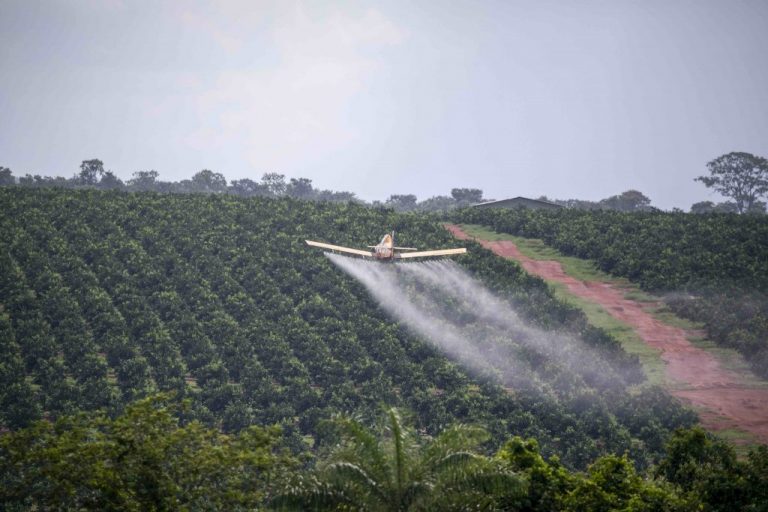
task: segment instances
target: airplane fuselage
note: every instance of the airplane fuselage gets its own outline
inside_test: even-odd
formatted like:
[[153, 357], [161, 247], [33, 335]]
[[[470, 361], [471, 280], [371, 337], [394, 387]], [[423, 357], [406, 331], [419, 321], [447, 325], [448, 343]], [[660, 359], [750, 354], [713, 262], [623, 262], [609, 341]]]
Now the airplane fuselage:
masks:
[[393, 248], [394, 244], [393, 236], [390, 234], [385, 234], [380, 243], [373, 247], [374, 256], [376, 259], [380, 259], [384, 260], [388, 259], [390, 260], [394, 259], [395, 252]]

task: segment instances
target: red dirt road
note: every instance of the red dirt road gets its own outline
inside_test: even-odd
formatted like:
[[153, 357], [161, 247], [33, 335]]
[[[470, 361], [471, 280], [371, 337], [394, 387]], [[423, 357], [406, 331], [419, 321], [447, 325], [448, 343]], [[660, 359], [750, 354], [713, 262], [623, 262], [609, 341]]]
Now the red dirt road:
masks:
[[[607, 283], [582, 281], [566, 275], [558, 261], [533, 260], [523, 255], [512, 241], [492, 242], [474, 239], [479, 243], [500, 256], [518, 261], [526, 271], [547, 280], [564, 284], [572, 294], [600, 305], [611, 315], [632, 328], [650, 346], [658, 349], [665, 364], [665, 370], [671, 393], [699, 409], [702, 424], [708, 429], [714, 431], [736, 429], [750, 433], [761, 443], [768, 443], [768, 389], [749, 387], [739, 375], [725, 368], [709, 353], [692, 345], [687, 338], [698, 333], [663, 324], [645, 310], [642, 304], [625, 298], [625, 292]], [[445, 225], [457, 239], [472, 239], [456, 225]]]

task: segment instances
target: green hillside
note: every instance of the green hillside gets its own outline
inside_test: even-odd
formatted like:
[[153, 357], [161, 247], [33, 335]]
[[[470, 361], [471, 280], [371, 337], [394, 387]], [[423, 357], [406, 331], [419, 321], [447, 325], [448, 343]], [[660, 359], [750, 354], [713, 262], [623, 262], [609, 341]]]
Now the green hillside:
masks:
[[586, 211], [563, 209], [553, 211], [522, 209], [467, 209], [451, 214], [454, 221], [489, 226], [497, 232], [541, 240], [565, 254], [594, 261], [600, 270], [630, 280], [645, 289], [666, 295], [666, 303], [678, 315], [704, 324], [708, 337], [723, 346], [737, 350], [749, 360], [753, 371], [764, 378], [768, 378], [768, 243], [768, 219], [765, 215], [707, 214], [687, 214], [680, 212], [644, 212]]
[[[395, 228], [401, 244], [426, 248], [457, 245], [433, 218], [345, 204], [312, 203], [288, 199], [247, 199], [217, 195], [171, 195], [68, 190], [0, 188], [0, 305], [0, 341], [5, 359], [0, 376], [1, 426], [13, 429], [27, 425], [33, 419], [102, 408], [116, 415], [131, 401], [159, 391], [173, 391], [178, 399], [190, 399], [187, 417], [230, 432], [252, 425], [281, 424], [286, 441], [296, 453], [308, 450], [324, 436], [318, 421], [343, 411], [374, 419], [386, 404], [412, 412], [416, 429], [434, 434], [455, 421], [483, 424], [497, 445], [514, 434], [538, 438], [544, 454], [558, 454], [570, 467], [584, 467], [599, 454], [628, 452], [641, 467], [658, 456], [671, 429], [692, 424], [695, 418], [659, 389], [640, 385], [645, 379], [636, 361], [625, 354], [611, 337], [587, 324], [581, 312], [555, 299], [543, 283], [474, 244], [460, 264], [519, 309], [533, 324], [575, 336], [597, 349], [594, 366], [605, 379], [570, 374], [521, 349], [518, 361], [535, 379], [525, 387], [512, 388], [494, 379], [474, 376], [402, 326], [392, 321], [358, 283], [302, 242], [306, 237], [357, 246], [373, 242], [383, 232]], [[507, 341], [514, 348], [519, 342], [512, 335]]]
[[672, 290], [705, 284], [738, 285], [763, 291], [768, 290], [768, 259], [765, 254], [768, 243], [768, 218], [762, 215], [710, 214], [687, 214], [680, 212], [621, 212], [605, 210], [590, 211], [565, 208], [556, 210], [470, 208], [451, 214], [462, 222], [487, 225], [499, 232], [540, 239], [567, 254], [595, 261], [600, 270], [628, 278], [649, 290]]

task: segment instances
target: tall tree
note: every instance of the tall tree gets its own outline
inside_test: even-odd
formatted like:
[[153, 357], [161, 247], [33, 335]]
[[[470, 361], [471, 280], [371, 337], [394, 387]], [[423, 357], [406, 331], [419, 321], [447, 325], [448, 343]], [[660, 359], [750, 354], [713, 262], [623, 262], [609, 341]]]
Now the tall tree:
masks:
[[599, 204], [602, 207], [615, 210], [628, 212], [635, 211], [642, 211], [647, 210], [650, 206], [651, 200], [641, 192], [636, 190], [627, 190], [621, 194], [601, 200]]
[[191, 180], [196, 191], [201, 192], [222, 192], [226, 191], [227, 183], [226, 178], [220, 173], [216, 173], [210, 170], [204, 169], [194, 175]]
[[81, 184], [85, 185], [92, 186], [98, 183], [100, 179], [104, 174], [104, 164], [100, 159], [83, 160], [80, 166], [79, 180]]
[[733, 152], [717, 158], [707, 164], [710, 175], [697, 177], [694, 181], [699, 181], [724, 196], [732, 198], [735, 202], [739, 213], [744, 213], [753, 209], [759, 198], [765, 196], [768, 191], [768, 162], [765, 158], [742, 152]]
[[120, 189], [124, 187], [124, 183], [111, 171], [106, 171], [102, 176], [101, 180], [98, 184], [98, 188], [105, 189]]
[[261, 183], [267, 188], [271, 196], [281, 196], [285, 194], [286, 190], [285, 175], [274, 173], [265, 173], [262, 177]]
[[417, 201], [417, 197], [412, 194], [403, 194], [397, 195], [391, 195], [386, 201], [385, 205], [393, 208], [398, 211], [410, 211], [416, 208]]
[[478, 203], [482, 201], [483, 197], [483, 193], [481, 189], [465, 188], [453, 188], [451, 191], [451, 196], [458, 202], [474, 203]]
[[246, 179], [235, 180], [231, 181], [229, 189], [233, 194], [245, 197], [249, 197], [259, 195], [268, 195], [269, 191], [265, 185], [256, 182], [250, 179], [244, 178]]
[[312, 184], [312, 180], [305, 178], [291, 178], [289, 183], [286, 188], [286, 194], [292, 197], [303, 199], [309, 199], [313, 194], [314, 190]]
[[0, 186], [4, 186], [16, 184], [14, 179], [11, 169], [0, 166]]
[[159, 174], [156, 170], [150, 170], [148, 171], [137, 171], [133, 173], [133, 178], [128, 181], [128, 186], [135, 190], [142, 191], [147, 191], [154, 190], [156, 185]]
[[711, 201], [701, 201], [693, 204], [691, 207], [689, 212], [696, 214], [700, 214], [711, 213], [715, 211], [715, 204]]

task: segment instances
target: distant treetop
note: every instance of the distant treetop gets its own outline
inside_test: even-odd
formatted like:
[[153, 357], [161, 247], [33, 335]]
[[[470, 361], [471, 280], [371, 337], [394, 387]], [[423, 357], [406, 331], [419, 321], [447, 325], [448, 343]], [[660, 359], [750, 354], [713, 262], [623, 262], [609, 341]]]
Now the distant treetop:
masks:
[[765, 158], [742, 152], [731, 152], [715, 159], [706, 165], [710, 176], [700, 176], [694, 179], [701, 182], [706, 186], [721, 194], [734, 200], [738, 213], [747, 213], [757, 210], [765, 211], [765, 204], [758, 201], [768, 193], [768, 162]]

